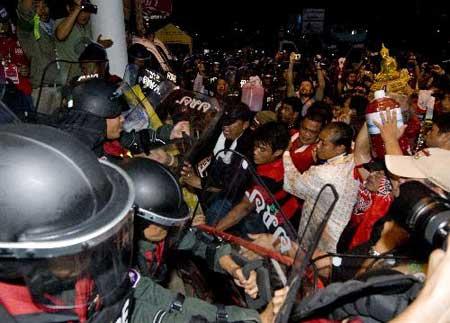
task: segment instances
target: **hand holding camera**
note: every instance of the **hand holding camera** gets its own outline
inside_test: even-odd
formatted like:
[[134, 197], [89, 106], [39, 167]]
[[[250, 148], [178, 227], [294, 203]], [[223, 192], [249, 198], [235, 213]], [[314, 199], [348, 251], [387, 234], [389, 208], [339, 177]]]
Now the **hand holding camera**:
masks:
[[98, 10], [98, 8], [97, 6], [92, 4], [89, 0], [79, 0], [81, 1], [77, 1], [78, 5], [80, 6], [80, 10], [83, 11], [88, 12], [93, 14], [97, 14]]
[[289, 61], [290, 63], [294, 63], [299, 61], [301, 58], [301, 54], [293, 52], [290, 54]]
[[314, 65], [316, 69], [322, 69], [326, 64], [324, 63], [324, 59], [320, 54], [316, 54], [318, 55], [315, 55], [314, 60], [313, 58]]

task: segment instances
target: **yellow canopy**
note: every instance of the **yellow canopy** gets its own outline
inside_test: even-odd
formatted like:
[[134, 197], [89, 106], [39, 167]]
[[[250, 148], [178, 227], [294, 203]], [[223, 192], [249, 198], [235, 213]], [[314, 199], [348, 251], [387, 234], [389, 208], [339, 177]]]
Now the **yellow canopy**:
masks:
[[158, 30], [155, 34], [156, 38], [157, 38], [165, 44], [183, 44], [189, 46], [190, 53], [192, 53], [193, 44], [192, 37], [190, 36], [178, 27], [172, 24], [169, 24], [164, 27]]

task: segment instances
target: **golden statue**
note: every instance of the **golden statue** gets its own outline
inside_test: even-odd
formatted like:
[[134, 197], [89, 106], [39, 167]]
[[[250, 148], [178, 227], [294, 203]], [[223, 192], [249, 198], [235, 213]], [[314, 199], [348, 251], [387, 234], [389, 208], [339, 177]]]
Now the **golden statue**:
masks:
[[397, 70], [397, 63], [394, 57], [389, 56], [389, 49], [384, 46], [384, 44], [382, 44], [382, 48], [379, 52], [382, 58], [381, 67], [381, 72], [376, 75], [375, 80], [378, 81], [386, 81], [393, 80], [399, 78], [400, 74]]
[[382, 48], [379, 52], [382, 58], [381, 67], [381, 72], [375, 75], [375, 82], [372, 86], [370, 90], [375, 91], [386, 87], [388, 92], [399, 92], [401, 93], [407, 91], [409, 92], [407, 88], [410, 77], [408, 71], [405, 69], [398, 71], [398, 67], [396, 59], [389, 55], [389, 49], [382, 44]]

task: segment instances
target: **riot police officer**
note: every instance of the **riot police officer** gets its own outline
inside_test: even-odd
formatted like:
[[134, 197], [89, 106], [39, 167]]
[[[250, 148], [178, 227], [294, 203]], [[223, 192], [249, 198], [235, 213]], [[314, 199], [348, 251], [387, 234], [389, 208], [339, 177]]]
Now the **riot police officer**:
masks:
[[118, 90], [117, 85], [112, 84], [102, 79], [92, 78], [93, 79], [82, 80], [70, 89], [68, 97], [68, 104], [70, 108], [62, 120], [58, 125], [59, 128], [73, 135], [83, 142], [100, 157], [112, 154], [104, 150], [105, 143], [120, 139], [123, 148], [131, 150], [133, 154], [147, 153], [155, 147], [169, 143], [173, 139], [181, 138], [184, 132], [189, 133], [189, 124], [186, 122], [180, 122], [174, 126], [163, 126], [156, 130], [150, 129], [144, 129], [138, 132], [133, 131], [129, 133], [123, 132], [122, 130], [124, 119], [121, 113], [129, 107]]
[[193, 227], [187, 227], [187, 223], [190, 218], [187, 206], [183, 199], [182, 190], [174, 174], [159, 163], [145, 158], [124, 159], [119, 164], [127, 173], [133, 181], [136, 194], [135, 202], [137, 206], [135, 221], [135, 234], [137, 245], [135, 252], [135, 261], [141, 273], [157, 281], [163, 281], [167, 270], [165, 265], [167, 254], [174, 254], [178, 251], [189, 251], [199, 257], [205, 259], [210, 269], [231, 275], [239, 286], [244, 287], [247, 293], [253, 298], [257, 297], [256, 272], [251, 271], [249, 278], [245, 278], [241, 267], [231, 258], [231, 248], [228, 244], [224, 244], [213, 237]]
[[[173, 309], [167, 300], [176, 296], [130, 269], [132, 257], [133, 222], [135, 193], [132, 182], [124, 171], [106, 161], [98, 161], [90, 149], [68, 134], [53, 128], [33, 125], [9, 125], [0, 127], [0, 145], [3, 151], [0, 157], [0, 199], [2, 222], [0, 229], [0, 318], [2, 322], [184, 322], [195, 316], [201, 316], [210, 321], [226, 318], [213, 306], [197, 299], [185, 298], [182, 313]], [[260, 316], [256, 311], [233, 307], [226, 307], [227, 321], [270, 322], [281, 304], [278, 295]]]

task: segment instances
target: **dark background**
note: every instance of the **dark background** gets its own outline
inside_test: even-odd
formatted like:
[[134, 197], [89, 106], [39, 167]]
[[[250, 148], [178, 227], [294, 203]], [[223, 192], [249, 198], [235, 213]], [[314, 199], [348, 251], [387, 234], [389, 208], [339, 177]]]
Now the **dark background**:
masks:
[[[173, 0], [173, 13], [170, 20], [191, 34], [194, 38], [196, 47], [226, 48], [237, 48], [245, 46], [273, 48], [279, 39], [279, 30], [281, 26], [286, 26], [290, 14], [301, 13], [303, 8], [326, 8], [325, 25], [326, 30], [334, 24], [340, 24], [347, 27], [352, 25], [368, 27], [368, 39], [367, 43], [369, 47], [378, 48], [382, 40], [391, 48], [400, 47], [432, 53], [440, 52], [440, 56], [447, 55], [449, 50], [450, 28], [448, 1], [424, 0], [378, 0], [374, 1], [354, 0], [331, 1], [317, 0], [305, 0], [301, 1], [289, 0], [264, 1], [258, 0], [224, 0], [218, 1], [208, 0]], [[64, 0], [49, 0], [55, 15], [61, 14]], [[18, 0], [0, 0], [0, 2], [10, 8], [14, 8]], [[315, 41], [331, 43], [326, 33]], [[297, 41], [298, 35], [292, 39]]]
[[[448, 1], [398, 0], [354, 1], [356, 0], [336, 1], [310, 0], [300, 1], [285, 0], [267, 1], [232, 0], [222, 1], [197, 1], [173, 0], [174, 5], [173, 20], [179, 23], [181, 27], [200, 34], [200, 40], [204, 40], [215, 45], [220, 44], [220, 37], [226, 34], [230, 34], [236, 25], [243, 26], [245, 30], [242, 36], [244, 40], [252, 41], [256, 31], [260, 31], [261, 38], [270, 41], [275, 37], [280, 26], [286, 24], [288, 20], [289, 13], [301, 13], [303, 8], [326, 8], [325, 22], [327, 26], [335, 24], [356, 24], [367, 25], [369, 32], [369, 41], [375, 43], [380, 41], [391, 42], [391, 46], [401, 45], [425, 48], [432, 47], [449, 47], [449, 16]], [[228, 46], [227, 42], [222, 42], [222, 46]]]

